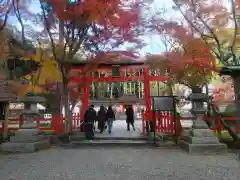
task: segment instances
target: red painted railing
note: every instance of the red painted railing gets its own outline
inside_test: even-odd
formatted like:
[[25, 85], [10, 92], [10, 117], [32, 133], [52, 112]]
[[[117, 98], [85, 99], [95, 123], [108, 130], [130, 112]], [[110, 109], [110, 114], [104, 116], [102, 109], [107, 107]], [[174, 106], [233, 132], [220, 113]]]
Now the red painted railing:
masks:
[[[175, 116], [175, 117], [169, 112], [156, 112], [155, 114], [151, 113], [151, 117], [154, 119], [156, 119], [156, 132], [159, 133], [165, 133], [169, 134], [180, 135], [182, 130], [181, 123], [182, 120], [193, 120], [196, 118], [194, 117], [187, 117]], [[202, 120], [215, 121], [215, 125], [211, 129], [215, 131], [220, 132], [224, 129], [221, 123], [221, 119], [223, 119], [225, 121], [236, 121], [236, 117], [221, 117], [214, 116], [210, 117], [203, 117]], [[146, 126], [146, 116], [145, 112], [142, 112], [142, 134], [145, 135], [147, 127]], [[235, 127], [235, 131], [240, 132], [240, 129], [236, 129]]]
[[[35, 123], [36, 123], [38, 128], [42, 131], [51, 131], [55, 133], [63, 133], [64, 131], [64, 118], [61, 116], [54, 116], [51, 118], [43, 118], [45, 117], [36, 118]], [[19, 118], [13, 119], [9, 119], [8, 126], [8, 131], [15, 131], [19, 129], [23, 123], [24, 121], [24, 119], [20, 116]], [[82, 122], [80, 119], [80, 114], [78, 113], [74, 113], [72, 119], [72, 130], [75, 131], [79, 131], [82, 124]], [[2, 132], [4, 128], [4, 122], [0, 123], [0, 132]]]
[[[150, 117], [151, 116], [154, 119], [156, 119], [156, 132], [159, 133], [164, 133], [169, 134], [180, 135], [181, 131], [181, 125], [179, 117], [175, 117], [169, 112], [155, 112], [155, 114], [151, 113]], [[146, 128], [147, 130], [146, 123], [146, 116], [145, 112], [142, 112], [142, 134], [145, 135], [146, 133]], [[148, 128], [150, 128], [149, 126]]]

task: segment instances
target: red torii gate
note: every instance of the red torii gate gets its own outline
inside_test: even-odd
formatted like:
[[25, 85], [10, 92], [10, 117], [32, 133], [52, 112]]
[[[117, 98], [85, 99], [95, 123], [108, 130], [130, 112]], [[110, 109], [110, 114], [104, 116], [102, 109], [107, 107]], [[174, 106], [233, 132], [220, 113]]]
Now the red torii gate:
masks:
[[89, 104], [89, 100], [90, 86], [91, 82], [124, 82], [133, 80], [144, 81], [144, 98], [146, 110], [146, 120], [151, 120], [151, 104], [150, 85], [150, 81], [163, 81], [168, 80], [168, 77], [163, 75], [157, 76], [153, 76], [149, 74], [149, 67], [142, 61], [137, 61], [131, 62], [133, 61], [129, 62], [119, 62], [105, 63], [101, 63], [97, 64], [97, 68], [92, 70], [93, 71], [95, 72], [100, 70], [105, 72], [110, 70], [114, 67], [118, 66], [120, 70], [119, 71], [121, 72], [121, 70], [126, 70], [130, 69], [130, 73], [133, 72], [137, 72], [141, 70], [142, 68], [143, 72], [143, 75], [136, 76], [130, 75], [132, 76], [126, 76], [122, 73], [120, 73], [120, 77], [114, 77], [110, 76], [106, 77], [93, 77], [91, 73], [87, 71], [84, 74], [82, 73], [91, 64], [85, 62], [81, 62], [71, 63], [71, 75], [69, 81], [71, 83], [82, 83], [83, 86], [82, 91], [82, 108], [80, 113], [80, 117], [82, 121], [84, 118], [84, 113], [87, 108], [88, 108]]

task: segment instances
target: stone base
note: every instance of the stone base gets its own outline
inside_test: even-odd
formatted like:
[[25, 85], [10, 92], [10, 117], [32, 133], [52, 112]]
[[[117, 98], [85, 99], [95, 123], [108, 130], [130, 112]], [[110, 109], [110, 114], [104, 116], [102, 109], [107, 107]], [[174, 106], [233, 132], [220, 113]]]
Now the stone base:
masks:
[[214, 136], [210, 137], [203, 137], [205, 138], [201, 137], [185, 136], [186, 137], [182, 137], [181, 140], [185, 141], [191, 144], [219, 144], [219, 140], [218, 138]]
[[192, 129], [186, 133], [184, 137], [181, 137], [180, 143], [180, 147], [190, 153], [199, 153], [203, 154], [216, 153], [225, 153], [228, 151], [227, 146], [226, 144], [220, 143], [218, 138], [212, 134], [214, 133], [209, 129]]
[[28, 135], [35, 136], [35, 135], [39, 135], [40, 134], [40, 130], [36, 128], [31, 128], [33, 129], [21, 129], [17, 130], [14, 134], [16, 135], [14, 136], [26, 135], [24, 136]]
[[45, 140], [47, 137], [43, 135], [33, 135], [31, 136], [22, 134], [17, 136], [16, 135], [11, 137], [10, 140], [10, 142], [15, 143], [32, 143], [40, 141]]
[[210, 154], [214, 154], [227, 153], [228, 151], [227, 147], [226, 145], [222, 143], [208, 144], [207, 143], [203, 144], [192, 144], [183, 140], [181, 140], [180, 143], [180, 147], [185, 150], [189, 153], [193, 153]]
[[51, 146], [49, 139], [45, 139], [40, 141], [28, 143], [12, 142], [8, 142], [1, 145], [1, 147], [0, 147], [2, 152], [11, 153], [31, 153], [35, 152], [39, 150], [50, 148]]
[[208, 129], [191, 129], [188, 133], [188, 135], [196, 137], [202, 137], [200, 138], [207, 137], [213, 137], [214, 135], [212, 130]]

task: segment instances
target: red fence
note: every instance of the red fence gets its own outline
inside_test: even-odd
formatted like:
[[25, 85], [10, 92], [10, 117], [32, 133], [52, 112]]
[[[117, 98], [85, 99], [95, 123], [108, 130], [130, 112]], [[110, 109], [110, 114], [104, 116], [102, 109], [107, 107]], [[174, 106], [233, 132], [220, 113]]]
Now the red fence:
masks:
[[[174, 117], [171, 113], [172, 112], [156, 112], [155, 114], [151, 113], [151, 117], [154, 119], [156, 119], [156, 132], [159, 133], [164, 133], [169, 134], [180, 135], [181, 131], [181, 127], [180, 120], [178, 117]], [[146, 133], [146, 128], [147, 130], [146, 123], [146, 117], [145, 112], [142, 112], [142, 134], [145, 135]]]
[[75, 131], [79, 131], [80, 130], [80, 126], [84, 123], [83, 122], [82, 120], [81, 122], [80, 113], [73, 113], [72, 120], [72, 130]]
[[[42, 131], [51, 131], [55, 133], [63, 133], [64, 131], [64, 118], [61, 116], [54, 116], [51, 118], [47, 118], [41, 117], [36, 119], [35, 122], [38, 128]], [[19, 129], [23, 123], [24, 120], [21, 116], [20, 118], [14, 119], [9, 119], [8, 126], [7, 130], [8, 129], [10, 131], [15, 131]], [[82, 122], [80, 119], [80, 114], [78, 113], [74, 113], [72, 119], [72, 127], [73, 131], [79, 131]], [[2, 132], [4, 128], [4, 124], [3, 122], [1, 123], [0, 121], [0, 132]]]
[[[159, 133], [163, 133], [177, 135], [181, 135], [182, 128], [181, 123], [182, 120], [193, 120], [196, 118], [194, 117], [186, 117], [176, 116], [174, 117], [171, 112], [156, 112], [154, 115], [152, 112], [151, 117], [154, 119], [156, 119], [156, 132]], [[227, 122], [228, 121], [236, 121], [236, 117], [217, 117], [211, 116], [213, 117], [203, 117], [202, 120], [214, 121], [214, 125], [211, 129], [215, 131], [220, 132], [225, 129], [223, 127], [221, 124], [221, 119], [222, 119]], [[146, 126], [146, 116], [145, 112], [142, 112], [142, 134], [145, 135], [147, 127]], [[235, 127], [235, 131], [240, 132], [240, 129], [236, 129]]]
[[[173, 134], [177, 136], [181, 134], [182, 129], [181, 124], [181, 120], [194, 120], [194, 117], [182, 117], [178, 116], [174, 117], [170, 112], [159, 112], [150, 115], [156, 119], [156, 132], [159, 133]], [[44, 118], [42, 117], [35, 120], [36, 123], [38, 128], [42, 131], [51, 131], [55, 133], [60, 133], [64, 132], [64, 118], [60, 116], [54, 116], [51, 118]], [[19, 129], [23, 122], [23, 118], [19, 118], [17, 119], [10, 119], [8, 125], [8, 130], [11, 131], [15, 131]], [[74, 113], [72, 119], [72, 130], [75, 131], [79, 131], [82, 124], [82, 122], [80, 119], [80, 114], [78, 113]], [[220, 117], [203, 117], [203, 121], [204, 120], [214, 121], [215, 126], [212, 129], [219, 132], [225, 129], [222, 126], [220, 121]], [[142, 132], [144, 136], [146, 132], [146, 125], [145, 112], [143, 112], [142, 115]], [[236, 121], [236, 117], [223, 117], [222, 119], [226, 121]], [[2, 132], [4, 128], [4, 125], [0, 123], [0, 132]], [[240, 132], [240, 129], [236, 129], [236, 131]]]

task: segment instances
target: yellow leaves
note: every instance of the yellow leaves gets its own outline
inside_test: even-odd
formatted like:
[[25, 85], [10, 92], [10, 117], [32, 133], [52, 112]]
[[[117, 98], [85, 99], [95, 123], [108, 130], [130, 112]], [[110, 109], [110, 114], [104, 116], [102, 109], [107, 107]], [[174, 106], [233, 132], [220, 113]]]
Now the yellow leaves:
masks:
[[[235, 29], [233, 28], [220, 28], [218, 29], [212, 29], [214, 30], [214, 34], [215, 34], [218, 40], [223, 47], [224, 48], [228, 49], [231, 44], [232, 44], [234, 37], [235, 39]], [[212, 38], [213, 39], [210, 39], [208, 37], [207, 42], [212, 45], [216, 45], [216, 41]], [[240, 47], [240, 36], [237, 36], [236, 39], [236, 46], [239, 47]]]
[[67, 55], [63, 53], [66, 53], [66, 49], [64, 48], [64, 44], [56, 44], [55, 47], [55, 53], [57, 57], [57, 59], [64, 59], [66, 56]]
[[40, 66], [41, 66], [37, 71], [31, 74], [25, 76], [25, 78], [32, 82], [27, 85], [20, 91], [19, 96], [23, 96], [24, 95], [28, 92], [30, 91], [36, 93], [36, 94], [39, 93], [45, 92], [44, 88], [42, 88], [42, 85], [45, 85], [48, 81], [60, 82], [62, 81], [62, 77], [60, 71], [59, 71], [57, 62], [50, 56], [49, 49], [42, 49], [41, 47], [37, 47], [36, 50], [36, 54], [34, 57], [30, 57], [34, 60], [38, 62], [40, 62]]
[[38, 84], [45, 84], [47, 80], [48, 81], [56, 81], [61, 82], [62, 78], [60, 71], [58, 69], [57, 65], [55, 61], [51, 60], [52, 61], [44, 61], [42, 64], [41, 62], [42, 68], [37, 71], [42, 71], [38, 73], [40, 73], [40, 75], [38, 79]]
[[26, 85], [20, 89], [19, 93], [18, 94], [19, 97], [23, 97], [24, 96], [30, 91], [32, 91], [32, 87], [29, 87], [32, 85], [28, 84]]
[[26, 77], [24, 78], [31, 79], [33, 79], [31, 80], [37, 83], [35, 84], [41, 85], [45, 84], [47, 80], [48, 81], [56, 81], [61, 82], [62, 78], [60, 71], [58, 70], [57, 63], [55, 61], [51, 60], [49, 61], [45, 61], [41, 62], [41, 68], [39, 68], [36, 72], [31, 75], [24, 76]]
[[49, 61], [45, 61], [41, 62], [41, 68], [39, 68], [36, 72], [31, 75], [27, 75], [25, 78], [29, 79], [33, 83], [30, 83], [22, 88], [19, 94], [19, 96], [23, 96], [30, 91], [36, 94], [46, 92], [44, 88], [41, 87], [41, 85], [45, 85], [46, 83], [50, 81], [54, 81], [61, 82], [62, 78], [60, 71], [59, 71], [55, 61], [51, 60]]

